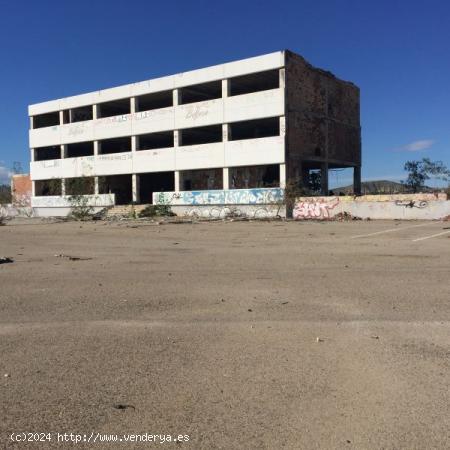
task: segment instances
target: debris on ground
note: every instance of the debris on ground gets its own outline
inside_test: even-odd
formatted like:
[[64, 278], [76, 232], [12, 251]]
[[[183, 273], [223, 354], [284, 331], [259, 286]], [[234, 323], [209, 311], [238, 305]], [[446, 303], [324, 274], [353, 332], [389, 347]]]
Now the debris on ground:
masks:
[[4, 376], [5, 378], [9, 378], [10, 376], [10, 374], [9, 373], [5, 373]]
[[61, 258], [66, 258], [72, 261], [87, 260], [91, 260], [94, 258], [88, 257], [80, 257], [67, 255], [61, 254], [56, 254], [53, 256]]
[[345, 211], [343, 212], [341, 212], [333, 216], [331, 219], [337, 221], [347, 221], [362, 220], [362, 218], [357, 216], [353, 216], [353, 215]]
[[378, 340], [379, 338], [380, 337], [376, 335], [372, 335], [371, 338], [374, 339]]
[[135, 406], [128, 404], [115, 404], [112, 406], [116, 409], [122, 410], [131, 409], [135, 410], [136, 409]]
[[322, 342], [324, 342], [324, 339], [319, 337], [317, 337], [316, 340], [317, 343]]
[[0, 264], [12, 263], [14, 262], [13, 258], [7, 257], [0, 257]]

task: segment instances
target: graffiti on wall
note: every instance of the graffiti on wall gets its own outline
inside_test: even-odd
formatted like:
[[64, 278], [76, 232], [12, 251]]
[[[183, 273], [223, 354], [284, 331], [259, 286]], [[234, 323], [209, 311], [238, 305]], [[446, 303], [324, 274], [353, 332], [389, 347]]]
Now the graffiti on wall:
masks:
[[297, 202], [294, 207], [293, 214], [293, 218], [298, 220], [305, 219], [321, 219], [321, 220], [330, 218], [330, 213], [339, 203], [339, 199], [334, 197], [329, 198], [313, 198], [310, 200], [304, 200]]
[[405, 201], [397, 200], [396, 202], [395, 200], [395, 205], [399, 206], [403, 206], [407, 208], [425, 208], [428, 206], [428, 202], [426, 201], [413, 201], [415, 200]]
[[176, 214], [182, 216], [196, 218], [213, 219], [236, 218], [245, 219], [263, 219], [284, 217], [284, 213], [281, 208], [274, 205], [249, 205], [238, 207], [240, 206], [210, 205], [204, 205], [200, 206], [187, 206], [185, 210], [180, 211], [176, 210]]
[[[31, 198], [31, 202], [33, 207], [54, 207], [65, 208], [73, 206], [70, 200], [70, 196], [38, 196]], [[87, 206], [98, 207], [103, 207], [114, 206], [115, 202], [115, 194], [98, 194], [96, 195], [87, 195]]]
[[192, 191], [170, 192], [157, 192], [153, 193], [153, 204], [184, 205], [227, 205], [240, 204], [244, 205], [267, 204], [275, 204], [283, 202], [283, 189], [279, 188], [257, 188], [253, 189], [212, 190], [206, 191]]

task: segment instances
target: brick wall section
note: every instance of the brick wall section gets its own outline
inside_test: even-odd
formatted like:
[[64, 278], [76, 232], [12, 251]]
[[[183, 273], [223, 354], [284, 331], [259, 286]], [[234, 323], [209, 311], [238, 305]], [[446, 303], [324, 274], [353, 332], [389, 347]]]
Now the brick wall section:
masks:
[[300, 178], [302, 162], [318, 166], [321, 162], [328, 162], [337, 166], [361, 166], [360, 103], [359, 88], [350, 82], [340, 80], [329, 72], [315, 68], [299, 55], [286, 50], [285, 54], [286, 74], [286, 145], [287, 179]]
[[31, 206], [32, 185], [29, 173], [22, 175], [13, 175], [11, 181], [12, 203], [15, 206], [21, 206], [23, 207], [27, 206]]

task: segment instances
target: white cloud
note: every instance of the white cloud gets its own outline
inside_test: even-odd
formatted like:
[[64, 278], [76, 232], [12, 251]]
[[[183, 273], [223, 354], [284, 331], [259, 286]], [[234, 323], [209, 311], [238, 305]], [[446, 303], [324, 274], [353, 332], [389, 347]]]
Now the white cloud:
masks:
[[432, 147], [432, 146], [435, 142], [436, 141], [430, 139], [426, 139], [424, 140], [420, 140], [414, 141], [403, 146], [393, 149], [394, 151], [403, 152], [401, 151], [408, 152], [414, 152], [426, 150]]
[[11, 170], [0, 163], [0, 184], [10, 184], [10, 177], [12, 176], [12, 172]]

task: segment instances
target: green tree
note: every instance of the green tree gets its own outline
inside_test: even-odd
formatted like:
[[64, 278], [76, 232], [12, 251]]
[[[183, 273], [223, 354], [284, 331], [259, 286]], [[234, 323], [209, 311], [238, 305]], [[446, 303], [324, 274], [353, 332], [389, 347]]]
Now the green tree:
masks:
[[442, 161], [432, 161], [428, 158], [424, 158], [419, 161], [407, 161], [404, 166], [404, 170], [408, 172], [408, 176], [405, 182], [404, 181], [405, 186], [415, 192], [419, 191], [425, 187], [425, 182], [431, 178], [438, 179], [449, 182], [450, 180], [450, 170], [444, 165]]

